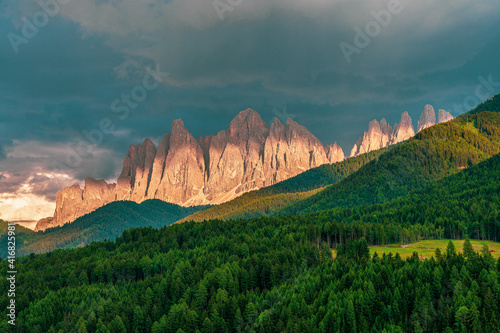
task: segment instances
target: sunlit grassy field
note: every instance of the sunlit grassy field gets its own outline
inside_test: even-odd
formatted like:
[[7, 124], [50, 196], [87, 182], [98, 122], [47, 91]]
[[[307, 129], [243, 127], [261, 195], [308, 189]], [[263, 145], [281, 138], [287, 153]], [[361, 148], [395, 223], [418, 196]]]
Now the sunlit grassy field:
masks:
[[[388, 254], [392, 252], [394, 254], [398, 253], [403, 259], [411, 256], [416, 251], [422, 258], [429, 258], [433, 256], [436, 248], [440, 248], [442, 253], [445, 251], [449, 240], [425, 240], [420, 242], [408, 245], [408, 248], [401, 248], [398, 244], [383, 246], [370, 246], [370, 254], [373, 255], [376, 251], [380, 256], [384, 253]], [[491, 253], [494, 258], [500, 257], [500, 243], [488, 241], [483, 241], [471, 240], [474, 249], [479, 252], [481, 251], [483, 244], [486, 244], [492, 252]], [[462, 252], [464, 240], [453, 240], [456, 250]]]

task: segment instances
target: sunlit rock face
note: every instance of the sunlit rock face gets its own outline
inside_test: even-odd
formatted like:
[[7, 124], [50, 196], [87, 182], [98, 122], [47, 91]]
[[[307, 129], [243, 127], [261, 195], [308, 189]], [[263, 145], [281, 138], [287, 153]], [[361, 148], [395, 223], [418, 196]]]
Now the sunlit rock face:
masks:
[[436, 114], [434, 108], [430, 105], [429, 104], [424, 107], [424, 110], [417, 124], [417, 133], [436, 124]]
[[408, 112], [405, 111], [401, 116], [400, 122], [395, 124], [393, 129], [383, 118], [379, 123], [376, 119], [370, 122], [368, 131], [357, 141], [351, 151], [350, 156], [351, 157], [377, 150], [407, 140], [415, 135], [411, 117], [409, 116]]
[[387, 147], [389, 145], [389, 141], [392, 134], [392, 128], [387, 124], [385, 119], [382, 119], [380, 123], [376, 120], [370, 122], [368, 131], [364, 133], [363, 137], [358, 140], [351, 151], [350, 157], [355, 156], [366, 153], [383, 148]]
[[271, 126], [270, 133], [265, 143], [263, 157], [264, 163], [265, 185], [267, 186], [294, 176], [311, 168], [325, 164], [329, 162], [327, 158], [325, 148], [320, 141], [305, 128], [288, 117], [286, 126], [283, 124], [276, 118]]
[[38, 221], [34, 231], [42, 231], [46, 229], [51, 227], [53, 223], [53, 217], [49, 217], [47, 218], [43, 218]]
[[412, 122], [413, 121], [406, 110], [401, 116], [400, 122], [395, 124], [392, 135], [391, 134], [390, 144], [396, 144], [405, 141], [409, 139], [415, 135], [414, 127]]
[[331, 145], [327, 145], [325, 148], [327, 158], [329, 161], [329, 163], [335, 163], [343, 161], [345, 157], [344, 153], [341, 147], [335, 142], [335, 143]]
[[[69, 221], [73, 221], [79, 217], [89, 213], [106, 204], [115, 201], [116, 196], [115, 193], [116, 184], [107, 184], [105, 180], [96, 180], [92, 178], [87, 178], [85, 182], [85, 188], [82, 190], [79, 185], [74, 185], [58, 192], [56, 199], [56, 207], [53, 219], [50, 224], [44, 223], [43, 225], [50, 227], [61, 226], [65, 224]], [[38, 223], [36, 229], [39, 230], [44, 230], [42, 224]]]
[[87, 179], [83, 190], [77, 185], [58, 191], [54, 219], [50, 222], [45, 221], [38, 226], [38, 230], [66, 224], [108, 203], [118, 200], [127, 200], [139, 202], [149, 199], [157, 199], [184, 206], [208, 204], [219, 204], [230, 200], [246, 192], [275, 184], [312, 168], [328, 163], [335, 163], [344, 160], [344, 154], [341, 148], [336, 144], [325, 146], [304, 127], [289, 118], [285, 125], [276, 118], [271, 126], [265, 123], [256, 111], [248, 109], [239, 113], [232, 121], [228, 129], [217, 134], [196, 140], [186, 128], [181, 120], [174, 120], [171, 133], [165, 135], [157, 147], [148, 139], [138, 145], [131, 145], [123, 163], [123, 168], [116, 184], [108, 184], [103, 180]]
[[442, 123], [447, 122], [454, 119], [454, 118], [451, 114], [446, 111], [442, 109], [441, 108], [438, 112], [438, 123]]
[[[391, 145], [399, 143], [409, 139], [415, 135], [415, 132], [412, 120], [407, 111], [405, 111], [401, 116], [400, 122], [395, 124], [393, 129], [383, 118], [379, 123], [376, 119], [370, 122], [368, 131], [361, 137], [358, 140], [353, 147], [349, 156], [352, 157], [372, 151], [387, 147]], [[426, 105], [417, 124], [417, 133], [436, 124], [436, 114], [434, 108], [430, 105]], [[453, 119], [452, 115], [444, 110], [440, 109], [438, 113], [438, 123], [441, 123], [449, 121]]]

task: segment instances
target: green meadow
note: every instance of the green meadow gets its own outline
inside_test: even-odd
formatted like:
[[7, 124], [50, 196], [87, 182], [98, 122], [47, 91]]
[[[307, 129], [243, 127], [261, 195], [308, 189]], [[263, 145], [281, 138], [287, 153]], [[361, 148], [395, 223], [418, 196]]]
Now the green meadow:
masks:
[[[400, 244], [380, 246], [370, 246], [370, 253], [372, 256], [375, 252], [379, 255], [392, 253], [394, 256], [397, 252], [403, 259], [411, 256], [416, 251], [423, 259], [433, 257], [437, 247], [440, 249], [443, 254], [446, 250], [449, 240], [425, 240], [412, 244], [408, 244], [407, 248], [402, 248]], [[500, 242], [485, 241], [471, 240], [474, 249], [479, 253], [485, 243], [493, 252], [490, 252], [494, 258], [500, 257]], [[464, 240], [453, 240], [453, 242], [457, 251], [462, 252]]]

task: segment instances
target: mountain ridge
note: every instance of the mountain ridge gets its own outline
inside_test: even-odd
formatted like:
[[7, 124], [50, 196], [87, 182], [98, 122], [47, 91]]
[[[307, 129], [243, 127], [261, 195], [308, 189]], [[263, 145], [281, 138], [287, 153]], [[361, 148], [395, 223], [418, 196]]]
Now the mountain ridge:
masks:
[[[303, 172], [322, 165], [336, 163], [345, 160], [343, 149], [335, 143], [326, 146], [303, 126], [288, 118], [285, 126], [277, 117], [270, 126], [265, 123], [257, 112], [251, 109], [247, 109], [240, 112], [231, 122], [228, 129], [220, 131], [216, 136], [209, 135], [196, 140], [188, 130], [181, 119], [173, 120], [171, 133], [165, 134], [156, 148], [150, 139], [145, 139], [142, 144], [131, 145], [123, 163], [123, 169], [115, 185], [100, 179], [86, 178], [83, 190], [78, 184], [57, 192], [54, 218], [37, 224], [36, 231], [66, 224], [113, 201], [128, 200], [139, 203], [149, 199], [158, 199], [183, 206], [215, 205], [227, 202], [247, 192], [270, 186], [293, 177]], [[376, 120], [370, 122], [369, 130], [358, 141], [353, 148], [350, 155], [352, 157], [390, 146], [409, 139], [415, 135], [411, 118], [405, 110], [393, 129], [383, 118], [380, 123]], [[434, 109], [427, 104], [418, 127], [429, 126], [431, 122], [424, 121]], [[441, 109], [439, 115], [440, 120], [449, 120], [450, 115]]]
[[396, 146], [378, 159], [365, 165], [356, 173], [304, 200], [296, 203], [274, 214], [281, 215], [301, 215], [313, 212], [330, 209], [337, 207], [351, 207], [360, 205], [379, 204], [406, 194], [410, 191], [423, 187], [428, 183], [456, 173], [463, 169], [476, 164], [500, 153], [500, 112], [483, 112], [472, 115], [465, 114], [451, 121], [424, 129], [411, 139], [400, 145]]
[[[396, 123], [393, 128], [388, 124], [384, 117], [379, 123], [376, 119], [370, 122], [368, 130], [360, 137], [351, 150], [349, 157], [352, 157], [372, 151], [387, 147], [407, 140], [415, 136], [415, 134], [436, 124], [436, 114], [432, 105], [428, 104], [425, 106], [417, 125], [417, 130], [415, 131], [412, 120], [407, 111], [402, 113], [399, 123]], [[439, 123], [443, 123], [452, 120], [453, 116], [444, 110], [440, 109], [438, 113]]]
[[40, 224], [37, 230], [64, 225], [110, 202], [121, 200], [128, 200], [140, 203], [145, 200], [156, 199], [188, 207], [192, 206], [224, 203], [249, 191], [272, 185], [315, 167], [344, 160], [343, 150], [336, 144], [325, 146], [311, 133], [304, 127], [289, 118], [285, 126], [277, 117], [269, 127], [256, 112], [250, 108], [240, 112], [231, 122], [228, 129], [220, 131], [216, 136], [209, 136], [196, 140], [187, 129], [181, 119], [173, 120], [171, 133], [166, 133], [157, 148], [148, 138], [141, 144], [130, 146], [124, 161], [122, 171], [116, 184], [108, 184], [103, 180], [87, 178], [83, 189], [76, 185], [57, 192], [56, 208], [52, 222]]

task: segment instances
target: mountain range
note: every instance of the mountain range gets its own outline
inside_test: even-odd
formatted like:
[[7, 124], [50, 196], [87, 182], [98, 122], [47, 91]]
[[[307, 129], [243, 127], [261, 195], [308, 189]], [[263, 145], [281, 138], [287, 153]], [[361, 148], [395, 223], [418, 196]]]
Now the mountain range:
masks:
[[[146, 200], [157, 199], [182, 206], [217, 205], [231, 200], [247, 192], [270, 186], [322, 165], [340, 162], [346, 159], [343, 150], [337, 143], [325, 145], [303, 126], [288, 117], [285, 125], [277, 117], [269, 127], [255, 110], [247, 109], [239, 113], [231, 122], [228, 129], [220, 131], [217, 135], [195, 139], [180, 119], [173, 121], [171, 132], [166, 134], [157, 147], [148, 138], [142, 144], [131, 145], [123, 163], [123, 169], [115, 184], [109, 184], [102, 179], [87, 178], [83, 189], [77, 184], [57, 192], [55, 212], [53, 218], [41, 219], [34, 230], [41, 231], [69, 223], [111, 202], [118, 201], [132, 201], [140, 203]], [[393, 145], [409, 139], [415, 135], [412, 119], [405, 111], [393, 129], [384, 119], [371, 121], [367, 132], [356, 142], [348, 157], [353, 157]], [[436, 124], [436, 115], [432, 106], [426, 105], [417, 126], [418, 131]], [[444, 110], [439, 110], [439, 122], [449, 121], [454, 118]]]
[[368, 131], [358, 140], [352, 149], [349, 156], [352, 157], [372, 151], [387, 147], [407, 140], [413, 137], [417, 133], [438, 123], [443, 123], [452, 120], [453, 116], [444, 110], [440, 109], [438, 113], [438, 122], [436, 122], [436, 114], [434, 108], [429, 104], [425, 106], [421, 116], [417, 124], [417, 129], [416, 133], [411, 118], [406, 110], [401, 116], [400, 122], [395, 124], [393, 129], [384, 118], [379, 123], [376, 119], [370, 122]]
[[[40, 332], [241, 332], [245, 331], [350, 332], [498, 332], [498, 284], [500, 223], [500, 94], [471, 111], [447, 122], [441, 112], [442, 123], [432, 125], [432, 112], [425, 112], [416, 135], [403, 142], [341, 161], [316, 167], [273, 185], [246, 193], [228, 202], [211, 207], [184, 207], [158, 200], [112, 202], [63, 226], [39, 232], [16, 227], [16, 269], [21, 273], [16, 280], [18, 323], [12, 330], [5, 319], [0, 323], [1, 331]], [[8, 256], [7, 223], [0, 223], [0, 257]], [[1, 279], [13, 279], [9, 270], [12, 260], [2, 260]], [[2, 294], [7, 294], [10, 283], [2, 283]], [[0, 301], [7, 307], [8, 297]], [[428, 245], [436, 248], [432, 255]]]
[[[500, 112], [477, 112], [473, 110], [457, 119], [421, 130], [417, 135], [402, 143], [350, 158], [338, 163], [326, 164], [316, 167], [273, 185], [249, 192], [225, 203], [210, 207], [196, 206], [191, 208], [166, 203], [160, 200], [147, 200], [141, 204], [129, 201], [114, 202], [81, 217], [74, 222], [55, 228], [50, 227], [51, 219], [39, 221], [50, 226], [43, 234], [26, 230], [20, 235], [19, 252], [23, 254], [48, 252], [56, 248], [70, 248], [82, 246], [93, 241], [113, 240], [128, 228], [151, 226], [158, 228], [177, 222], [242, 219], [270, 216], [285, 216], [315, 214], [337, 209], [350, 213], [350, 209], [367, 205], [379, 205], [424, 189], [431, 184], [490, 158], [500, 152]], [[477, 107], [497, 110], [496, 99]]]

